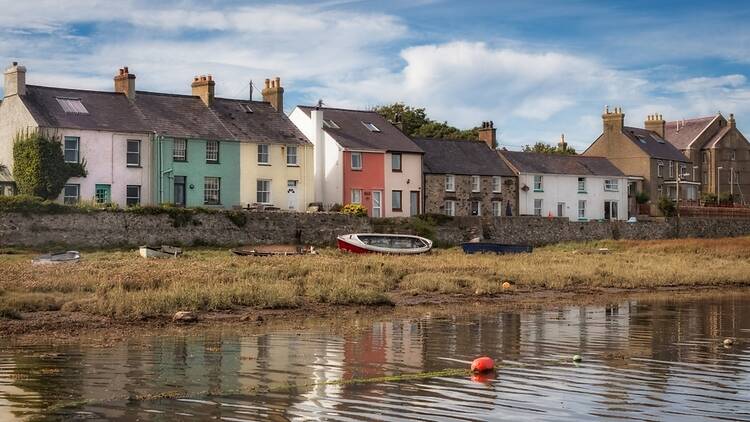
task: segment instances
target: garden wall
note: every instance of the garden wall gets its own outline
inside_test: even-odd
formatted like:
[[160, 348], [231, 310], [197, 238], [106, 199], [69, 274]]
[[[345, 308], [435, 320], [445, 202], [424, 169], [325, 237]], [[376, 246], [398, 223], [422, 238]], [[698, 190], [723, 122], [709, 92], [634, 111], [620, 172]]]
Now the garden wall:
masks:
[[623, 222], [570, 222], [566, 219], [554, 218], [522, 217], [482, 218], [478, 217], [369, 219], [365, 217], [352, 217], [336, 213], [234, 212], [196, 213], [190, 217], [177, 219], [169, 214], [139, 214], [121, 211], [100, 211], [96, 212], [49, 214], [0, 212], [0, 247], [21, 247], [40, 248], [63, 247], [75, 248], [126, 247], [150, 244], [233, 246], [243, 244], [299, 243], [333, 247], [337, 235], [348, 233], [377, 231], [421, 234], [436, 240], [438, 245], [449, 247], [479, 236], [505, 243], [531, 244], [536, 246], [567, 241], [610, 239], [656, 239], [682, 237], [726, 237], [750, 235], [750, 219], [702, 218], [683, 218], [679, 221], [647, 221], [630, 224]]

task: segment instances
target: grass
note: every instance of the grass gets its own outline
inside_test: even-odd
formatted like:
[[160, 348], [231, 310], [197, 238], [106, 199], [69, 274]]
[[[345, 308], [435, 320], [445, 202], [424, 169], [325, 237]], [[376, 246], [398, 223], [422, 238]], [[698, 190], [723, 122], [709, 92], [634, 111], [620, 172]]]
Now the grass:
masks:
[[[463, 295], [469, 297], [486, 297], [540, 290], [570, 291], [603, 288], [646, 288], [750, 285], [750, 237], [727, 239], [690, 239], [647, 241], [605, 241], [563, 244], [538, 249], [532, 254], [500, 256], [490, 255], [465, 255], [458, 249], [438, 250], [422, 256], [350, 255], [327, 249], [317, 256], [285, 257], [235, 257], [225, 250], [208, 249], [190, 250], [181, 259], [144, 261], [133, 251], [86, 252], [81, 263], [52, 266], [31, 266], [33, 252], [13, 250], [11, 254], [0, 254], [0, 318], [18, 318], [25, 312], [48, 311], [76, 311], [125, 319], [168, 315], [178, 310], [223, 311], [249, 307], [260, 309], [311, 307], [321, 304], [344, 305], [376, 305], [398, 302], [401, 297], [440, 295]], [[610, 254], [598, 254], [599, 247], [609, 248]], [[512, 284], [512, 289], [502, 289], [504, 280]]]

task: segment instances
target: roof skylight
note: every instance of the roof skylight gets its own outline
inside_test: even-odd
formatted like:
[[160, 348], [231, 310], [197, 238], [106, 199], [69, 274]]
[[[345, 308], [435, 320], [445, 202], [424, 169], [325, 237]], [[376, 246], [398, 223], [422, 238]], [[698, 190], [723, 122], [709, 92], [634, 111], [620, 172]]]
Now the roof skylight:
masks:
[[381, 130], [371, 122], [362, 122], [365, 127], [372, 132], [381, 132]]
[[324, 125], [329, 128], [336, 129], [340, 129], [340, 128], [336, 123], [336, 122], [330, 119], [324, 119], [323, 122]]
[[80, 98], [55, 97], [57, 101], [60, 105], [65, 113], [82, 114], [89, 114], [88, 110], [85, 107], [82, 103]]

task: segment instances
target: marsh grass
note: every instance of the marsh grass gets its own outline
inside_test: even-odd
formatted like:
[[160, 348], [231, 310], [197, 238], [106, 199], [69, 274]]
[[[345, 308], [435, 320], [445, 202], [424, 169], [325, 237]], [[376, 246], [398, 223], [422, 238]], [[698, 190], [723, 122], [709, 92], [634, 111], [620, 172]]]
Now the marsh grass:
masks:
[[[491, 296], [547, 289], [566, 291], [602, 288], [656, 288], [674, 286], [750, 285], [750, 237], [728, 239], [689, 239], [650, 241], [605, 241], [563, 244], [538, 249], [532, 254], [508, 255], [465, 255], [458, 249], [438, 250], [423, 256], [350, 255], [327, 249], [317, 256], [283, 257], [235, 257], [225, 250], [208, 249], [187, 251], [184, 257], [174, 260], [143, 260], [133, 251], [86, 252], [80, 263], [49, 266], [31, 266], [32, 253], [22, 252], [0, 256], [0, 318], [17, 317], [20, 313], [50, 310], [77, 311], [123, 319], [167, 315], [177, 310], [226, 311], [247, 307], [262, 309], [295, 308], [320, 304], [343, 305], [374, 305], [391, 303], [401, 295], [410, 296], [441, 294], [475, 296]], [[601, 246], [610, 249], [609, 255], [596, 253]], [[502, 289], [504, 280], [512, 283], [512, 289]]]

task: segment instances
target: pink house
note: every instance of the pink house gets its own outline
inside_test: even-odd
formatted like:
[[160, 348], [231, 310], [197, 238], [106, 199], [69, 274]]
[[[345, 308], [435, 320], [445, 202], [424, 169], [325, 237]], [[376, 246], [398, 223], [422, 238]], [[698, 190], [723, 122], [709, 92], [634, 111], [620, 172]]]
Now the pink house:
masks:
[[375, 112], [332, 108], [297, 106], [289, 118], [314, 144], [315, 152], [314, 176], [316, 201], [325, 205], [358, 203], [363, 204], [371, 217], [400, 217], [422, 213], [422, 151], [413, 141], [387, 120]]

